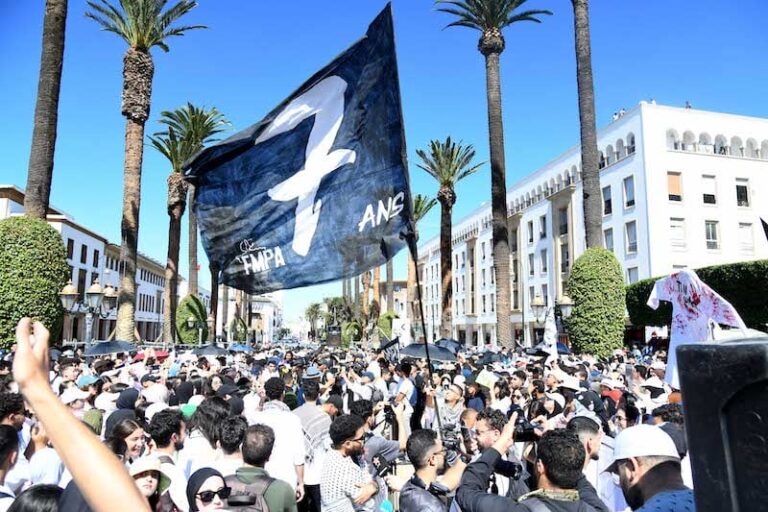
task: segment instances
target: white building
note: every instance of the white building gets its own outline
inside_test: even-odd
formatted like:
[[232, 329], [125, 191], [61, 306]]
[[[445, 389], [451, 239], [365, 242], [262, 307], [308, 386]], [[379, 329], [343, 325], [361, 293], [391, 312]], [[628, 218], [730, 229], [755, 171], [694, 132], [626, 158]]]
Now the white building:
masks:
[[[614, 252], [624, 269], [626, 283], [667, 274], [677, 269], [768, 258], [768, 245], [761, 229], [760, 217], [768, 217], [768, 202], [761, 197], [761, 191], [768, 190], [768, 120], [758, 118], [642, 103], [599, 131], [604, 246]], [[539, 294], [549, 306], [562, 295], [573, 260], [585, 250], [580, 148], [576, 146], [509, 188], [507, 198], [511, 247], [512, 321], [515, 338], [530, 343], [541, 326], [536, 324], [529, 304]], [[495, 287], [493, 267], [490, 204], [485, 204], [453, 225], [453, 336], [467, 344], [496, 343]], [[419, 266], [422, 278], [428, 339], [436, 339], [440, 316], [439, 238], [421, 244]]]
[[219, 285], [217, 314], [218, 322], [216, 335], [226, 337], [227, 342], [231, 340], [230, 325], [236, 314], [244, 320], [250, 332], [250, 336], [257, 342], [272, 341], [277, 337], [278, 331], [283, 326], [283, 291], [278, 291], [262, 295], [256, 295], [248, 296], [230, 288], [227, 294], [227, 300], [225, 305], [224, 285]]
[[[120, 279], [119, 260], [120, 246], [111, 243], [104, 237], [75, 222], [73, 218], [57, 208], [49, 207], [47, 222], [61, 234], [67, 254], [67, 261], [70, 267], [72, 283], [77, 288], [80, 301], [84, 299], [86, 290], [97, 277], [104, 288], [109, 284], [118, 289]], [[165, 284], [165, 265], [139, 252], [137, 260], [136, 287], [136, 329], [139, 339], [146, 341], [154, 341], [162, 335], [163, 312], [163, 292]], [[0, 185], [0, 219], [23, 214], [24, 191], [11, 185]], [[85, 320], [83, 311], [65, 316], [62, 335], [63, 340], [85, 340]], [[116, 322], [116, 311], [112, 311], [106, 318], [94, 316], [93, 337], [99, 341], [113, 336]], [[179, 298], [186, 296], [187, 284], [183, 277], [179, 276]], [[210, 293], [201, 288], [199, 293], [206, 306], [210, 308]]]

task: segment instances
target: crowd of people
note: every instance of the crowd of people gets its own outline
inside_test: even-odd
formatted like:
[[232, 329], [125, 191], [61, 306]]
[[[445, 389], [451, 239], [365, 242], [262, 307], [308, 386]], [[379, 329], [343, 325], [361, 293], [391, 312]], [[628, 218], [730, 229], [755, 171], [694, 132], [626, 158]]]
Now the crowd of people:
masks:
[[468, 511], [695, 511], [680, 394], [665, 383], [665, 352], [618, 351], [608, 360], [585, 355], [548, 358], [507, 350], [486, 354], [458, 351], [455, 361], [431, 364], [374, 350], [313, 347], [293, 351], [270, 346], [214, 357], [199, 357], [188, 351], [123, 353], [92, 358], [68, 351], [50, 361], [46, 327], [24, 318], [19, 325], [15, 348], [0, 364], [0, 511], [209, 511], [213, 510], [363, 512], [400, 510], [406, 512]]

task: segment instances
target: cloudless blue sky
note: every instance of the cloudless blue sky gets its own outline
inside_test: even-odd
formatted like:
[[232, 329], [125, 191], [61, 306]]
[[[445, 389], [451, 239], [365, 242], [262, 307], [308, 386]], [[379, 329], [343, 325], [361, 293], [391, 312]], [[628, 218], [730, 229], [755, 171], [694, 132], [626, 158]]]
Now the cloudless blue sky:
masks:
[[[654, 97], [658, 103], [682, 106], [689, 99], [695, 108], [768, 117], [766, 90], [768, 79], [768, 14], [761, 0], [638, 1], [592, 0], [591, 25], [598, 126], [606, 125], [614, 111]], [[146, 134], [156, 131], [159, 112], [190, 102], [220, 108], [238, 131], [258, 121], [312, 74], [364, 34], [368, 24], [386, 3], [382, 0], [277, 1], [267, 0], [199, 0], [199, 7], [182, 20], [184, 24], [203, 24], [210, 27], [170, 40], [170, 54], [153, 48], [155, 63], [152, 110]], [[120, 114], [122, 56], [127, 45], [85, 17], [86, 1], [70, 0], [54, 174], [51, 201], [90, 228], [119, 244], [125, 119]], [[450, 136], [475, 145], [480, 162], [488, 159], [487, 127], [483, 60], [476, 48], [479, 33], [463, 28], [442, 29], [452, 18], [435, 10], [432, 0], [394, 0], [393, 6], [411, 179], [414, 193], [436, 194], [436, 183], [416, 166], [415, 150], [426, 146], [430, 139]], [[512, 184], [578, 142], [578, 121], [571, 2], [567, 0], [531, 0], [525, 7], [554, 11], [542, 24], [519, 24], [505, 31], [507, 46], [501, 60], [508, 183]], [[44, 0], [0, 0], [0, 182], [25, 187], [39, 66]], [[165, 261], [167, 246], [166, 179], [169, 168], [164, 158], [148, 145], [144, 158], [139, 249], [159, 261]], [[458, 185], [455, 221], [489, 199], [490, 180], [488, 166]], [[302, 313], [308, 303], [341, 293], [340, 282], [285, 293], [285, 317], [290, 321]], [[437, 207], [420, 225], [422, 241], [437, 234], [440, 225]], [[405, 254], [395, 257], [396, 278], [406, 278]], [[186, 221], [182, 237], [181, 272], [186, 275]], [[200, 284], [210, 287], [209, 274], [203, 271]], [[207, 269], [203, 248], [200, 263]]]

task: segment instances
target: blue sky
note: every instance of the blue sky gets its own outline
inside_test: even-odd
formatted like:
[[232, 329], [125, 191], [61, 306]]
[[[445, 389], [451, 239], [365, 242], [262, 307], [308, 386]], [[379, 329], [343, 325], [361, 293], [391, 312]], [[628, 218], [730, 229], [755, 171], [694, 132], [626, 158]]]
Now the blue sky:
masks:
[[[598, 125], [606, 125], [614, 111], [654, 97], [661, 104], [682, 105], [689, 99], [695, 108], [768, 117], [765, 89], [768, 78], [766, 11], [759, 0], [741, 0], [733, 7], [719, 0], [641, 2], [593, 0], [591, 22]], [[176, 108], [187, 101], [219, 108], [239, 131], [259, 120], [319, 68], [364, 34], [367, 25], [385, 4], [382, 0], [285, 1], [251, 0], [199, 0], [200, 5], [183, 22], [210, 27], [170, 41], [171, 53], [153, 50], [156, 65], [152, 115], [146, 133], [156, 132], [159, 111]], [[122, 185], [124, 121], [120, 114], [121, 70], [125, 43], [84, 17], [84, 0], [70, 0], [52, 196], [52, 202], [92, 229], [119, 243]], [[450, 16], [435, 12], [431, 0], [393, 0], [393, 7], [413, 193], [436, 194], [436, 183], [416, 166], [415, 150], [446, 134], [476, 146], [479, 162], [488, 160], [487, 129], [483, 59], [476, 49], [478, 34], [465, 28], [443, 29]], [[513, 183], [579, 141], [571, 6], [568, 0], [531, 0], [526, 6], [555, 11], [540, 24], [520, 24], [506, 30], [507, 48], [501, 61], [508, 183]], [[0, 174], [0, 182], [25, 187], [39, 63], [44, 1], [0, 1]], [[142, 183], [140, 250], [164, 262], [167, 244], [166, 183], [168, 164], [153, 148], [146, 147]], [[488, 166], [458, 185], [455, 221], [489, 199], [490, 180]], [[339, 283], [286, 292], [286, 319], [296, 318], [309, 303], [342, 291]], [[437, 207], [420, 225], [423, 240], [437, 234], [439, 223]], [[396, 277], [406, 278], [405, 256], [403, 252], [395, 258]], [[182, 250], [181, 272], [187, 275], [186, 250]], [[209, 276], [202, 272], [201, 283], [209, 287]], [[186, 227], [182, 237], [182, 248], [186, 248]], [[201, 248], [201, 264], [207, 265]]]

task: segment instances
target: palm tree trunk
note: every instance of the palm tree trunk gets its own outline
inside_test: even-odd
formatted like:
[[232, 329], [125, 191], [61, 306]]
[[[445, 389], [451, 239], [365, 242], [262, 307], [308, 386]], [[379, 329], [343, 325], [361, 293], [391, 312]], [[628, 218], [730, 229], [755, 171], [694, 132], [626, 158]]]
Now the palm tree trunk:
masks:
[[441, 288], [441, 311], [440, 338], [451, 338], [452, 334], [452, 305], [453, 299], [451, 258], [452, 260], [452, 204], [450, 200], [446, 200], [442, 190], [439, 194], [441, 206], [440, 250]]
[[598, 155], [594, 90], [591, 57], [591, 50], [588, 5], [588, 0], [572, 0], [574, 12], [575, 45], [577, 69], [577, 82], [579, 109], [583, 189], [583, 202], [586, 238], [586, 248], [602, 246], [602, 206], [598, 160]]
[[354, 310], [355, 318], [359, 320], [360, 314], [360, 277], [356, 276], [354, 279]]
[[194, 209], [196, 197], [196, 190], [194, 186], [189, 184], [189, 200], [190, 204], [188, 220], [189, 222], [188, 245], [189, 255], [188, 253], [189, 263], [189, 288], [188, 293], [194, 295], [198, 295], [198, 259], [197, 255], [198, 237], [198, 226], [196, 214]]
[[164, 302], [163, 313], [164, 317], [163, 328], [163, 343], [173, 343], [177, 339], [175, 322], [178, 296], [178, 270], [181, 228], [181, 219], [185, 211], [187, 187], [180, 173], [172, 172], [168, 178], [168, 207], [169, 223], [167, 261], [165, 273]]
[[216, 339], [218, 314], [218, 290], [219, 292], [218, 275], [219, 272], [217, 263], [210, 262], [209, 267], [211, 278], [211, 288], [210, 313], [213, 319], [212, 326], [210, 331], [209, 338], [212, 341]]
[[374, 270], [372, 290], [372, 302], [377, 304], [378, 308], [377, 308], [380, 312], [381, 300], [381, 292], [380, 288], [381, 276], [381, 268], [377, 266]]
[[491, 168], [493, 253], [496, 288], [497, 341], [501, 346], [514, 348], [510, 321], [511, 307], [510, 302], [511, 296], [509, 262], [510, 252], [507, 217], [505, 160], [499, 68], [499, 53], [492, 52], [486, 54], [486, 78]]
[[406, 309], [406, 315], [412, 323], [417, 319], [416, 306], [416, 264], [411, 255], [409, 253], [408, 258], [407, 291], [407, 297], [408, 305]]
[[57, 130], [58, 108], [64, 52], [67, 9], [67, 0], [46, 0], [43, 33], [42, 50], [31, 148], [24, 202], [25, 214], [30, 217], [45, 219], [49, 203]]
[[386, 264], [386, 271], [387, 293], [387, 312], [391, 312], [394, 311], [394, 288], [393, 283], [394, 279], [393, 272], [393, 262], [391, 258]]
[[116, 339], [131, 340], [135, 338], [136, 267], [139, 231], [141, 179], [143, 156], [144, 125], [149, 115], [154, 64], [148, 51], [140, 51], [130, 47], [124, 56], [123, 69], [123, 93], [121, 110], [126, 119], [123, 205], [121, 225], [121, 245], [120, 260], [122, 268], [121, 282], [119, 290], [116, 329]]
[[222, 334], [224, 338], [224, 341], [228, 341], [229, 331], [228, 319], [229, 311], [229, 287], [223, 284], [222, 289], [222, 317], [221, 321], [222, 329]]

